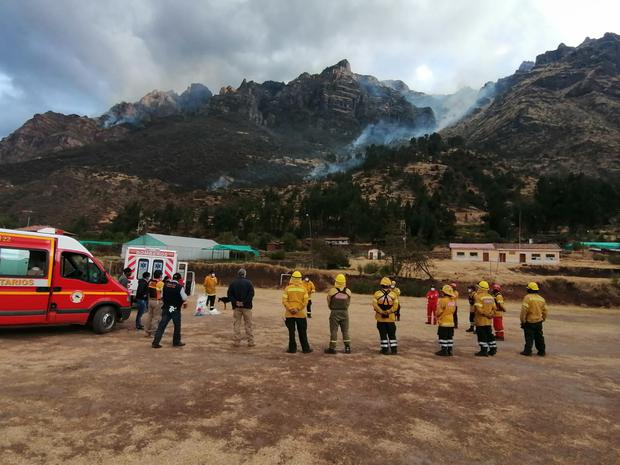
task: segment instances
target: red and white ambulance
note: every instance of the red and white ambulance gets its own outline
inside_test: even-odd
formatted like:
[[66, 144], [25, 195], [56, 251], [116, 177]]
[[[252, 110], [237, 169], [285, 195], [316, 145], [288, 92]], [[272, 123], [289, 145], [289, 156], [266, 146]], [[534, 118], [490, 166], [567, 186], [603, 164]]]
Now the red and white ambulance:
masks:
[[156, 270], [162, 270], [162, 276], [172, 278], [173, 274], [177, 272], [181, 274], [183, 281], [186, 285], [186, 291], [188, 295], [192, 295], [194, 290], [194, 273], [188, 270], [188, 262], [184, 262], [178, 261], [178, 251], [161, 249], [154, 247], [134, 246], [130, 246], [126, 248], [124, 263], [124, 268], [130, 268], [132, 271], [130, 278], [130, 291], [134, 296], [138, 284], [138, 280], [145, 272], [149, 272], [152, 277]]
[[108, 274], [103, 267], [82, 244], [73, 238], [58, 233], [54, 230], [44, 230], [33, 232], [0, 229], [0, 326], [33, 325], [89, 324], [97, 334], [111, 331], [117, 322], [129, 318], [131, 308], [128, 291]]

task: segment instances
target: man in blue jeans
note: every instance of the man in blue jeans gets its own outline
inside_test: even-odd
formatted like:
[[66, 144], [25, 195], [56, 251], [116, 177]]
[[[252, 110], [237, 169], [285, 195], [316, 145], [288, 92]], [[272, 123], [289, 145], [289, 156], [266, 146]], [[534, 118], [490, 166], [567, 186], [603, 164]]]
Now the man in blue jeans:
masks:
[[149, 287], [148, 283], [150, 276], [150, 272], [144, 272], [141, 279], [139, 279], [137, 288], [136, 293], [136, 303], [138, 309], [135, 322], [136, 330], [140, 330], [145, 329], [141, 323], [141, 319], [147, 308], [148, 300]]

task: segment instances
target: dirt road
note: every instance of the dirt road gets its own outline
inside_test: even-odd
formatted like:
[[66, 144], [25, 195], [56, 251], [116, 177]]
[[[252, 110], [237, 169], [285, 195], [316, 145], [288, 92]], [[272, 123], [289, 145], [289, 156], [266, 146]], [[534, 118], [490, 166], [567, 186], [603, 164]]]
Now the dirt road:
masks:
[[[279, 290], [258, 290], [255, 306], [256, 348], [233, 348], [230, 343], [232, 320], [229, 310], [220, 316], [193, 318], [188, 308], [183, 315], [184, 348], [170, 347], [171, 327], [160, 350], [151, 349], [149, 341], [125, 322], [109, 335], [97, 336], [80, 327], [1, 330], [0, 337], [0, 464], [25, 464], [180, 464], [184, 465], [289, 464], [528, 464], [620, 464], [618, 419], [620, 415], [620, 310], [553, 307], [545, 329], [548, 346], [548, 357], [521, 357], [522, 337], [517, 321], [518, 303], [510, 303], [506, 319], [507, 337], [495, 358], [476, 358], [474, 336], [464, 332], [464, 324], [457, 332], [454, 358], [436, 358], [436, 328], [424, 324], [423, 300], [403, 298], [403, 319], [398, 328], [399, 356], [378, 355], [378, 338], [367, 296], [356, 296], [351, 310], [353, 354], [324, 355], [322, 351], [328, 341], [328, 312], [322, 295], [317, 296], [309, 331], [314, 354], [285, 354], [287, 335], [281, 319]], [[466, 304], [462, 301], [461, 320], [466, 320]]]

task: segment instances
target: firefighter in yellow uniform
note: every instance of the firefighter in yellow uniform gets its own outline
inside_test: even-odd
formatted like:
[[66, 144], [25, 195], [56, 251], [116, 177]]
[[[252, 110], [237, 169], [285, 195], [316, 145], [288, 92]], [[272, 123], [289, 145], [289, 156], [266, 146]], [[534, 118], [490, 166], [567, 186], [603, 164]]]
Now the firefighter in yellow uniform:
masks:
[[476, 291], [475, 286], [469, 286], [467, 289], [468, 293], [469, 311], [469, 319], [470, 327], [465, 331], [468, 332], [475, 333], [475, 327], [474, 323], [475, 315], [475, 297]]
[[302, 274], [298, 271], [294, 271], [291, 276], [290, 283], [284, 290], [282, 297], [282, 301], [285, 311], [285, 323], [288, 329], [289, 335], [288, 353], [294, 353], [297, 351], [296, 336], [296, 328], [299, 335], [299, 340], [303, 353], [309, 353], [313, 351], [310, 346], [307, 337], [307, 320], [305, 311], [308, 300], [308, 294], [305, 288], [302, 284]]
[[308, 294], [308, 301], [306, 309], [307, 318], [312, 318], [312, 296], [316, 289], [314, 284], [308, 275], [306, 275], [303, 280], [302, 284], [306, 290]]
[[401, 306], [400, 301], [401, 291], [397, 286], [395, 281], [391, 281], [391, 289], [396, 295], [399, 300], [399, 303], [398, 308], [395, 314], [396, 321], [400, 321], [401, 315], [400, 310], [401, 312]]
[[377, 323], [377, 328], [379, 332], [381, 353], [385, 355], [391, 354], [396, 356], [397, 352], [397, 346], [395, 316], [399, 304], [397, 295], [391, 289], [391, 280], [387, 277], [383, 277], [380, 282], [380, 289], [374, 293], [372, 303]]
[[503, 318], [504, 313], [506, 312], [505, 301], [503, 296], [501, 292], [501, 285], [495, 282], [492, 286], [491, 294], [494, 298], [497, 306], [497, 310], [493, 319], [493, 327], [495, 332], [495, 336], [496, 340], [503, 341], [505, 340]]
[[440, 347], [440, 351], [436, 352], [436, 355], [443, 356], [453, 356], [454, 334], [455, 325], [454, 318], [456, 310], [455, 290], [449, 285], [444, 285], [441, 290], [436, 312], [436, 316], [438, 324], [438, 340]]
[[532, 347], [534, 343], [539, 356], [546, 356], [546, 350], [545, 341], [543, 333], [543, 323], [547, 317], [547, 309], [545, 299], [539, 295], [539, 288], [538, 284], [534, 282], [530, 282], [527, 286], [527, 294], [523, 300], [520, 316], [521, 326], [524, 331], [525, 345], [521, 355], [532, 356]]
[[474, 323], [476, 327], [476, 332], [480, 351], [474, 355], [478, 356], [496, 355], [497, 348], [492, 329], [492, 324], [493, 318], [496, 312], [496, 306], [494, 297], [489, 294], [489, 285], [487, 281], [480, 281], [477, 286], [474, 305], [475, 311]]

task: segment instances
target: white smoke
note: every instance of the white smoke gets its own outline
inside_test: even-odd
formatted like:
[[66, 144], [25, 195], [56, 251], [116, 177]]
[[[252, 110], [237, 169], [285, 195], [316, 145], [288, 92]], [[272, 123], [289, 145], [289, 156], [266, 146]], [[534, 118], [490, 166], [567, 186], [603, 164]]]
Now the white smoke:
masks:
[[350, 144], [349, 151], [354, 151], [373, 144], [380, 145], [392, 145], [408, 141], [412, 138], [421, 136], [433, 132], [434, 128], [428, 128], [414, 127], [400, 124], [396, 122], [387, 122], [382, 120], [377, 123], [369, 124], [355, 140]]
[[217, 180], [212, 183], [211, 182], [210, 189], [212, 190], [225, 189], [229, 187], [234, 181], [234, 178], [227, 176], [221, 175]]

